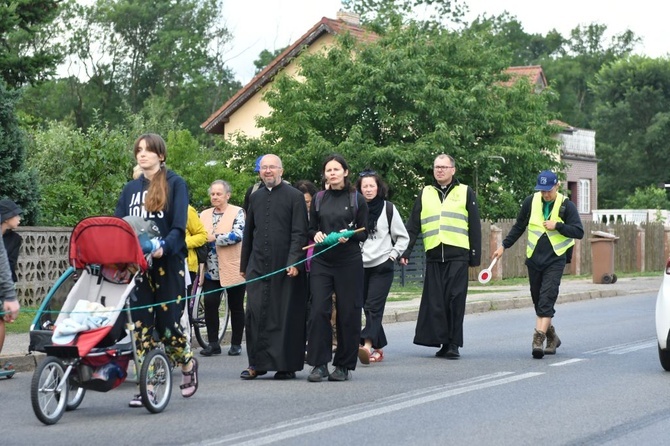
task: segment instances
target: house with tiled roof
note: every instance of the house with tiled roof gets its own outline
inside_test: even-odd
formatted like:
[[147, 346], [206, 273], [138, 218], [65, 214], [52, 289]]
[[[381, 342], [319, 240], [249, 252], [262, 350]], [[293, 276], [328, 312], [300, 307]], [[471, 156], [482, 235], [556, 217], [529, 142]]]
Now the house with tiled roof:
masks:
[[[336, 19], [323, 18], [272, 61], [248, 83], [208, 118], [201, 126], [207, 133], [223, 135], [229, 141], [238, 132], [250, 137], [259, 137], [264, 130], [256, 125], [257, 116], [269, 116], [271, 109], [263, 99], [263, 95], [270, 87], [276, 75], [280, 72], [296, 77], [298, 68], [296, 61], [297, 56], [303, 52], [314, 53], [325, 50], [335, 45], [336, 36], [349, 33], [360, 40], [375, 41], [377, 35], [360, 27], [359, 17], [355, 14], [339, 11]], [[569, 193], [570, 198], [577, 206], [583, 218], [590, 219], [591, 210], [597, 209], [597, 160], [595, 156], [595, 131], [575, 128], [565, 123], [557, 123], [564, 129], [558, 136], [562, 144], [562, 160], [567, 163], [565, 188]], [[536, 92], [540, 92], [548, 86], [547, 80], [540, 65], [511, 67], [506, 70], [511, 78], [504, 83], [510, 85], [522, 78], [528, 79]]]
[[239, 91], [210, 116], [201, 126], [207, 133], [220, 134], [226, 139], [230, 139], [231, 135], [240, 132], [250, 137], [257, 137], [261, 135], [263, 129], [256, 126], [256, 116], [268, 116], [271, 108], [262, 98], [277, 74], [281, 71], [293, 76], [297, 71], [296, 57], [302, 52], [314, 53], [325, 50], [335, 45], [336, 36], [349, 33], [360, 40], [373, 40], [377, 38], [375, 34], [365, 30], [361, 27], [359, 17], [355, 14], [339, 11], [336, 19], [323, 18], [309, 30], [279, 55]]

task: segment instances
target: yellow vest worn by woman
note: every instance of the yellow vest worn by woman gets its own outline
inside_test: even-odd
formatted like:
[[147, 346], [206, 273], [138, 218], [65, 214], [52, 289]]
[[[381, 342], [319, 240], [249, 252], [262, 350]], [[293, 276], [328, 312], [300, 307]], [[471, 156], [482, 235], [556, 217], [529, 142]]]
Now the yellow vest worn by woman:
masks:
[[[536, 192], [533, 197], [531, 205], [531, 211], [528, 226], [528, 237], [526, 254], [528, 259], [531, 257], [539, 239], [545, 233], [546, 233], [556, 255], [560, 256], [566, 253], [569, 248], [575, 244], [574, 239], [566, 237], [561, 234], [556, 230], [547, 230], [543, 225], [544, 219], [542, 197], [540, 192]], [[556, 198], [554, 204], [549, 220], [563, 223], [564, 222], [560, 215], [560, 208], [565, 197], [562, 194], [558, 193]]]
[[432, 186], [424, 187], [422, 194], [421, 229], [423, 236], [424, 249], [427, 251], [436, 247], [441, 243], [448, 245], [469, 249], [469, 236], [468, 213], [466, 208], [467, 200], [467, 186], [460, 184], [454, 186], [445, 199], [441, 201], [436, 188]]

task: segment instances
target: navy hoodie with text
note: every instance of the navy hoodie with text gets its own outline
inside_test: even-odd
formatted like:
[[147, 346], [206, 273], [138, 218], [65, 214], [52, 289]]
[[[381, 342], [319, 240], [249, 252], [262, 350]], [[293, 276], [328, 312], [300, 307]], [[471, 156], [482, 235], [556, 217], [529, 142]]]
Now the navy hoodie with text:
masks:
[[188, 209], [188, 190], [185, 181], [179, 175], [168, 169], [167, 174], [168, 191], [167, 204], [161, 212], [149, 213], [144, 207], [144, 202], [150, 183], [143, 175], [136, 179], [129, 182], [125, 185], [118, 201], [114, 215], [122, 218], [126, 216], [139, 216], [145, 219], [154, 221], [160, 230], [161, 236], [164, 243], [161, 243], [164, 255], [173, 255], [177, 254], [184, 257], [188, 254], [185, 241], [185, 232]]

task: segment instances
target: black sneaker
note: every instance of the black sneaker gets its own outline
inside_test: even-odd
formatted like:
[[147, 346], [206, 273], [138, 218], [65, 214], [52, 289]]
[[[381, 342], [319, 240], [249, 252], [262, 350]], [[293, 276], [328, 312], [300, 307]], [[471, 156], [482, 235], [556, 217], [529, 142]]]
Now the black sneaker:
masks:
[[205, 356], [219, 355], [222, 353], [221, 346], [215, 343], [209, 343], [207, 347], [200, 351], [200, 355]]
[[459, 348], [457, 345], [453, 344], [449, 344], [446, 352], [444, 356], [449, 359], [458, 359], [460, 356], [459, 352]]
[[324, 378], [329, 377], [328, 369], [326, 365], [321, 365], [313, 368], [308, 377], [308, 382], [321, 382]]
[[436, 357], [445, 357], [447, 352], [448, 348], [447, 344], [444, 344], [435, 354]]
[[335, 371], [328, 376], [328, 380], [331, 381], [345, 381], [351, 379], [351, 374], [347, 367], [337, 366], [339, 367], [336, 367]]

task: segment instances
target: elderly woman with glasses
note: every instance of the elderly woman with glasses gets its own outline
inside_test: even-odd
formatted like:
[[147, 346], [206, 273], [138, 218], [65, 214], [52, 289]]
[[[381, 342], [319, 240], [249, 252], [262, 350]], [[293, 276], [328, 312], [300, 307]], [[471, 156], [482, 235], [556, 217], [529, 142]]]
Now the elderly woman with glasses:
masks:
[[360, 173], [356, 187], [366, 200], [369, 211], [367, 225], [368, 237], [362, 247], [364, 270], [364, 302], [365, 326], [361, 333], [361, 344], [358, 355], [361, 363], [381, 362], [384, 357], [383, 347], [388, 344], [382, 324], [385, 305], [393, 280], [395, 262], [408, 247], [409, 237], [399, 212], [391, 202], [386, 200], [388, 193], [388, 188], [379, 175], [375, 171], [367, 170]]

